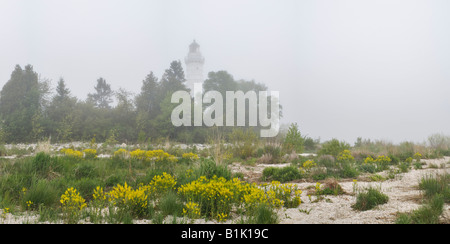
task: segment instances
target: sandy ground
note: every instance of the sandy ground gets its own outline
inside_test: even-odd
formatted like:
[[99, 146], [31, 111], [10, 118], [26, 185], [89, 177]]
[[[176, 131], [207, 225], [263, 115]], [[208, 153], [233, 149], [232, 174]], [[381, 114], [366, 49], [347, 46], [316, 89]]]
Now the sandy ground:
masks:
[[[425, 164], [422, 169], [417, 170], [413, 169], [406, 173], [397, 174], [395, 178], [381, 182], [370, 182], [367, 177], [361, 176], [357, 179], [357, 185], [358, 189], [363, 189], [370, 186], [376, 187], [389, 197], [388, 203], [379, 206], [374, 209], [366, 211], [357, 211], [350, 208], [356, 201], [356, 197], [354, 193], [354, 182], [350, 179], [339, 181], [340, 185], [347, 194], [336, 196], [327, 195], [324, 199], [317, 201], [315, 196], [308, 197], [308, 189], [315, 186], [315, 182], [305, 182], [295, 183], [303, 192], [301, 197], [302, 202], [298, 208], [282, 209], [278, 211], [281, 224], [389, 224], [394, 223], [398, 213], [405, 212], [410, 212], [420, 207], [422, 199], [422, 192], [418, 188], [419, 181], [425, 176], [439, 174], [450, 173], [450, 156], [442, 159], [422, 160]], [[256, 181], [261, 175], [264, 168], [270, 166], [283, 167], [287, 165], [268, 165], [244, 166], [234, 163], [231, 167], [233, 172], [242, 172], [247, 180], [252, 181]], [[5, 213], [0, 209], [0, 224], [10, 224], [37, 223], [38, 216], [24, 213], [17, 215]], [[441, 217], [441, 223], [450, 223], [450, 204], [444, 205], [444, 213]], [[196, 220], [195, 223], [216, 223], [210, 221]], [[135, 223], [147, 223], [150, 221], [142, 220]], [[429, 166], [435, 164], [438, 168]], [[234, 223], [230, 220], [225, 223]], [[172, 221], [167, 220], [168, 224]]]

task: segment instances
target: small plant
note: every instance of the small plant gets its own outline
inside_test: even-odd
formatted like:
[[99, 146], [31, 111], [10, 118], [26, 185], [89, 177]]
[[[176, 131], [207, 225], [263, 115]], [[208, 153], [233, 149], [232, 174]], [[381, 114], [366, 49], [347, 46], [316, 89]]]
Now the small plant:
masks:
[[414, 211], [411, 213], [401, 213], [397, 218], [395, 223], [398, 224], [438, 224], [440, 215], [443, 213], [444, 201], [443, 196], [438, 194], [433, 197], [427, 204]]
[[191, 219], [197, 219], [201, 217], [200, 207], [198, 203], [189, 201], [191, 202], [186, 203], [184, 208], [183, 209], [182, 213], [186, 216]]
[[299, 169], [293, 166], [288, 166], [286, 167], [281, 168], [275, 167], [268, 167], [263, 170], [263, 172], [262, 179], [266, 181], [269, 180], [284, 182], [286, 182], [302, 178], [302, 174]]
[[343, 189], [339, 184], [337, 180], [333, 178], [328, 178], [330, 179], [325, 180], [323, 188], [321, 189], [321, 193], [324, 195], [335, 195], [335, 196], [339, 195], [344, 194], [344, 190]]
[[353, 192], [355, 195], [357, 193], [358, 189], [357, 181], [358, 180], [354, 179], [352, 184]]
[[425, 197], [430, 198], [434, 196], [439, 194], [443, 196], [443, 197], [446, 202], [450, 202], [450, 177], [449, 173], [444, 175], [439, 175], [435, 177], [429, 175], [422, 178], [419, 184], [420, 189], [425, 191]]
[[406, 162], [401, 162], [398, 166], [398, 167], [400, 171], [400, 172], [405, 173], [409, 172], [411, 165], [410, 163]]
[[84, 150], [83, 151], [85, 160], [86, 159], [93, 159], [97, 158], [97, 150], [95, 149], [86, 149]]
[[340, 153], [339, 154], [337, 158], [338, 161], [350, 161], [354, 160], [354, 158], [351, 153], [350, 150], [345, 150]]
[[418, 152], [416, 153], [415, 153], [413, 157], [414, 157], [414, 158], [418, 163], [422, 158], [422, 154]]
[[246, 223], [251, 224], [276, 224], [280, 221], [279, 220], [277, 213], [274, 211], [273, 207], [268, 204], [262, 203], [257, 206], [252, 212], [249, 216]]
[[79, 151], [68, 148], [69, 149], [62, 149], [60, 150], [65, 156], [76, 159], [82, 159], [83, 157], [83, 153]]
[[187, 153], [182, 154], [182, 158], [187, 160], [190, 161], [194, 161], [199, 159], [199, 156], [198, 155], [191, 152]]
[[377, 206], [388, 202], [389, 198], [388, 196], [380, 192], [379, 190], [372, 187], [369, 187], [366, 192], [362, 192], [357, 195], [357, 199], [355, 204], [351, 207], [357, 210], [364, 211], [372, 209]]
[[300, 153], [303, 151], [304, 147], [304, 138], [302, 137], [298, 127], [297, 123], [292, 123], [294, 124], [291, 124], [286, 135], [285, 140], [284, 138], [283, 148], [286, 153], [290, 153], [295, 150], [296, 153]]
[[317, 166], [317, 164], [312, 160], [308, 160], [304, 162], [302, 166], [303, 167], [301, 168], [305, 170], [305, 172], [310, 172], [313, 168]]
[[68, 188], [65, 192], [61, 197], [60, 201], [63, 213], [67, 221], [72, 224], [78, 222], [81, 212], [87, 205], [84, 198], [82, 198], [77, 190], [73, 188]]
[[130, 156], [130, 152], [125, 149], [121, 148], [119, 149], [118, 150], [114, 152], [114, 157], [122, 159], [128, 158]]

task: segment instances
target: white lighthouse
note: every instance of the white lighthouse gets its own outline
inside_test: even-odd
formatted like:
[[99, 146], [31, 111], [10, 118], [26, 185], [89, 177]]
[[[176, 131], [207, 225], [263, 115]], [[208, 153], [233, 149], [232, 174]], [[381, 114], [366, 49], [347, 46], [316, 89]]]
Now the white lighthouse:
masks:
[[204, 58], [201, 53], [199, 48], [200, 48], [199, 44], [194, 40], [192, 44], [190, 44], [189, 48], [189, 52], [187, 56], [185, 57], [186, 71], [186, 85], [191, 91], [191, 95], [193, 95], [194, 85], [194, 83], [200, 83], [202, 84], [204, 80], [203, 73], [203, 67], [205, 59]]

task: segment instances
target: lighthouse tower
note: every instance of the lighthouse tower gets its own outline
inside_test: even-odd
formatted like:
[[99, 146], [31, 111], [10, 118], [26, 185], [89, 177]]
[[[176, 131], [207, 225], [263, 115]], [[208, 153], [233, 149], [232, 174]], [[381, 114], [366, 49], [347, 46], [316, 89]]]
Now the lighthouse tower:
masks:
[[185, 57], [186, 71], [186, 85], [191, 91], [191, 95], [193, 95], [194, 83], [203, 83], [204, 80], [203, 73], [204, 58], [201, 53], [199, 48], [200, 48], [199, 44], [194, 40], [192, 44], [189, 45], [189, 52], [187, 56]]

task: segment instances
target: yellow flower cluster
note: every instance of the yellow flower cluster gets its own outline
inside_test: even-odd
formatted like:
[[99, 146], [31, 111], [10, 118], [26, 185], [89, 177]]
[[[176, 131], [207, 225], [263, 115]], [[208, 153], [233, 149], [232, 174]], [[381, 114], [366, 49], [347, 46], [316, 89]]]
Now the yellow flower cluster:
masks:
[[230, 212], [233, 206], [244, 206], [248, 211], [262, 203], [266, 203], [276, 208], [284, 206], [289, 207], [297, 207], [301, 202], [300, 196], [302, 192], [293, 184], [285, 184], [275, 181], [270, 184], [262, 186], [241, 181], [236, 178], [232, 180], [227, 180], [222, 177], [219, 178], [215, 176], [210, 180], [203, 176], [198, 179], [187, 184], [183, 185], [178, 188], [178, 193], [185, 197], [188, 202], [193, 202], [197, 203], [201, 206], [202, 214], [220, 219], [224, 219]]
[[187, 153], [182, 154], [182, 158], [184, 159], [193, 160], [198, 160], [199, 158], [199, 156], [198, 155], [191, 152]]
[[123, 158], [121, 159], [126, 158], [129, 156], [129, 152], [125, 149], [122, 148], [118, 149], [118, 150], [114, 152], [114, 157]]
[[98, 186], [97, 185], [96, 189], [94, 189], [93, 199], [97, 201], [103, 202], [106, 201], [106, 194], [104, 192], [102, 187]]
[[350, 150], [345, 150], [340, 153], [339, 154], [337, 159], [339, 160], [337, 161], [350, 161], [354, 160], [354, 158], [351, 153]]
[[97, 158], [97, 150], [95, 149], [85, 149], [84, 151], [83, 149], [84, 157], [87, 159], [92, 159]]
[[228, 214], [224, 213], [219, 213], [217, 216], [217, 220], [220, 222], [225, 222], [227, 217], [228, 217]]
[[267, 187], [266, 191], [269, 196], [269, 199], [271, 199], [272, 203], [275, 207], [280, 207], [284, 206], [290, 208], [296, 207], [300, 205], [301, 201], [300, 197], [302, 193], [302, 191], [298, 189], [297, 185], [289, 183], [287, 184], [282, 184], [278, 181], [272, 181], [272, 183]]
[[146, 152], [145, 150], [137, 149], [135, 150], [130, 152], [130, 157], [134, 159], [143, 160], [147, 159], [146, 158]]
[[317, 165], [313, 160], [309, 160], [305, 162], [304, 162], [302, 166], [304, 170], [309, 171], [313, 168], [317, 166]]
[[200, 208], [198, 203], [192, 202], [191, 201], [187, 203], [183, 209], [183, 215], [187, 216], [192, 219], [195, 219], [200, 218], [201, 214]]
[[388, 163], [392, 161], [390, 157], [382, 155], [380, 156], [379, 156], [375, 159], [372, 158], [372, 156], [368, 156], [364, 161], [364, 164], [380, 163], [383, 164]]
[[418, 160], [416, 161], [420, 161], [421, 158], [422, 160], [422, 154], [418, 152], [416, 153], [415, 153], [413, 157], [414, 157], [414, 159]]
[[157, 162], [164, 161], [173, 162], [177, 162], [178, 160], [176, 156], [170, 154], [165, 152], [162, 150], [149, 150], [151, 151], [146, 151], [145, 156], [147, 161], [148, 160]]
[[378, 162], [384, 164], [386, 164], [392, 161], [390, 157], [382, 155], [383, 156], [378, 156], [376, 160]]
[[77, 192], [77, 190], [72, 187], [70, 189], [69, 187], [61, 197], [60, 202], [62, 205], [63, 210], [70, 212], [84, 209], [87, 205], [84, 198], [80, 196], [79, 192]]
[[105, 206], [106, 203], [109, 203], [121, 210], [128, 210], [138, 217], [144, 216], [149, 209], [149, 203], [151, 196], [159, 195], [175, 188], [176, 182], [175, 178], [171, 175], [163, 171], [162, 175], [156, 175], [148, 185], [140, 184], [137, 189], [134, 189], [125, 182], [124, 185], [118, 184], [109, 192], [105, 193], [102, 187], [98, 186], [94, 189], [93, 200], [97, 207]]
[[147, 211], [148, 201], [147, 187], [141, 185], [138, 189], [134, 189], [125, 183], [123, 186], [119, 184], [114, 187], [111, 191], [107, 193], [107, 198], [112, 204], [120, 209], [127, 209], [137, 216], [141, 216]]
[[199, 204], [205, 215], [216, 218], [218, 213], [230, 213], [232, 205], [235, 200], [235, 197], [239, 195], [237, 192], [241, 183], [239, 180], [228, 181], [222, 177], [219, 178], [215, 176], [211, 179], [207, 179], [204, 175], [198, 179], [187, 184], [183, 185], [178, 188], [178, 193], [185, 197], [190, 202], [195, 202]]
[[176, 162], [178, 161], [177, 157], [161, 150], [149, 150], [147, 151], [139, 149], [134, 150], [130, 152], [124, 149], [118, 149], [118, 150], [114, 152], [114, 156], [117, 157], [122, 158], [126, 158], [128, 155], [133, 159], [150, 161], [159, 162], [163, 161], [168, 162]]
[[68, 148], [66, 149], [64, 148], [59, 151], [62, 152], [65, 156], [72, 157], [78, 159], [82, 159], [83, 157], [83, 153], [79, 151]]
[[163, 172], [163, 174], [154, 176], [151, 182], [149, 183], [149, 187], [151, 187], [151, 191], [154, 193], [161, 194], [173, 189], [174, 191], [176, 183], [176, 182], [175, 178], [171, 175], [166, 173], [167, 172]]

